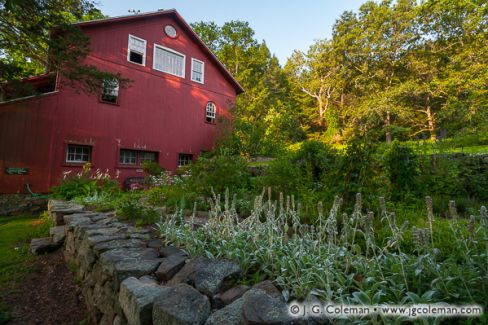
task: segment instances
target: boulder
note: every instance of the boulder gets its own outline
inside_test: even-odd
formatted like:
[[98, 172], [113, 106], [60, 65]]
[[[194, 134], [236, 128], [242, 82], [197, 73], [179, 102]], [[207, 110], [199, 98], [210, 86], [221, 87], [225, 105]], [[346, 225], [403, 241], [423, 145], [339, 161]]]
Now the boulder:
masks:
[[244, 295], [244, 293], [250, 289], [250, 287], [245, 285], [239, 285], [237, 286], [232, 288], [224, 292], [218, 294], [213, 297], [213, 307], [218, 308], [222, 308], [222, 307], [230, 304]]
[[101, 253], [99, 261], [103, 271], [109, 275], [114, 276], [115, 284], [119, 284], [125, 279], [129, 277], [139, 277], [153, 273], [158, 267], [161, 261], [158, 257], [158, 253], [151, 249], [146, 248], [142, 249], [127, 248], [125, 249], [114, 249]]
[[171, 279], [184, 265], [186, 260], [186, 256], [177, 254], [175, 255], [171, 255], [162, 259], [161, 263], [155, 273], [158, 280], [163, 281], [167, 281]]
[[153, 303], [156, 297], [158, 297], [164, 290], [168, 290], [167, 287], [151, 284], [139, 280], [133, 277], [131, 277], [124, 280], [121, 284], [118, 300], [129, 325], [152, 324], [152, 315]]
[[156, 325], [189, 325], [204, 324], [204, 323], [210, 314], [210, 304], [208, 298], [200, 293], [195, 289], [187, 284], [181, 283], [164, 291], [164, 292], [155, 299], [153, 307], [153, 323]]
[[288, 311], [288, 305], [281, 299], [272, 297], [262, 290], [253, 289], [243, 297], [242, 314], [242, 324], [251, 325], [258, 325], [256, 324], [264, 325], [279, 324], [283, 325], [300, 323], [302, 320], [292, 317]]
[[203, 257], [197, 257], [185, 265], [168, 283], [173, 284], [184, 282], [194, 284], [195, 288], [201, 292], [211, 297], [212, 297], [222, 288], [224, 281], [241, 273], [241, 269], [235, 262], [226, 260], [213, 260]]
[[159, 252], [161, 257], [167, 257], [173, 255], [182, 255], [187, 256], [187, 255], [184, 251], [173, 246], [164, 246], [159, 248]]
[[190, 281], [190, 276], [197, 272], [197, 270], [205, 267], [210, 261], [209, 259], [200, 256], [192, 259], [188, 261], [187, 262], [184, 266], [168, 283], [170, 285], [181, 283], [191, 282]]
[[52, 238], [52, 241], [56, 244], [61, 245], [64, 243], [66, 236], [66, 226], [58, 226], [50, 228], [50, 234]]
[[240, 325], [242, 316], [242, 308], [244, 301], [243, 297], [228, 305], [223, 308], [218, 310], [211, 314], [205, 323], [205, 325]]
[[104, 241], [96, 243], [93, 247], [94, 250], [99, 253], [102, 253], [106, 251], [114, 249], [133, 248], [141, 248], [141, 249], [145, 247], [145, 243], [141, 240], [137, 239], [128, 239], [118, 238], [120, 239], [115, 239], [108, 241]]
[[212, 262], [207, 265], [203, 268], [198, 270], [194, 274], [190, 276], [190, 280], [195, 284], [195, 288], [206, 295], [213, 296], [220, 291], [224, 284], [225, 280], [238, 275], [242, 272], [238, 264], [232, 261], [224, 260], [212, 260]]
[[49, 200], [48, 204], [48, 208], [50, 216], [56, 226], [64, 225], [64, 220], [63, 218], [65, 215], [78, 213], [84, 211], [84, 206], [70, 202], [63, 201], [59, 200]]
[[264, 281], [263, 281], [254, 285], [253, 288], [258, 289], [260, 289], [264, 291], [269, 295], [272, 297], [277, 298], [281, 298], [283, 297], [281, 293], [276, 287], [270, 280], [266, 280]]
[[52, 237], [45, 237], [43, 238], [36, 238], [32, 239], [30, 244], [29, 251], [31, 253], [37, 255], [46, 253], [51, 252], [59, 248], [61, 246], [60, 245], [53, 242], [51, 238]]
[[159, 285], [159, 283], [156, 277], [152, 275], [145, 275], [139, 278], [139, 280], [143, 283], [154, 285]]
[[152, 248], [159, 249], [165, 245], [161, 239], [152, 239], [147, 242], [147, 247]]
[[64, 222], [68, 229], [68, 231], [72, 231], [74, 230], [76, 226], [86, 224], [92, 224], [92, 222], [88, 215], [83, 213], [78, 214], [67, 215], [63, 216]]

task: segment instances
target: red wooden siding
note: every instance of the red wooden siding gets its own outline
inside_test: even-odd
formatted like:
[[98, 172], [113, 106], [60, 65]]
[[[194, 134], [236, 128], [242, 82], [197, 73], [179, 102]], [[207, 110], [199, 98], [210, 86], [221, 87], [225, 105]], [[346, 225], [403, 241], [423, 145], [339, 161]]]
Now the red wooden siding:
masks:
[[[86, 144], [92, 146], [92, 161], [94, 169], [108, 170], [113, 175], [118, 169], [121, 181], [128, 177], [142, 176], [140, 166], [122, 166], [118, 163], [120, 148], [158, 152], [160, 165], [167, 170], [176, 170], [179, 152], [196, 155], [212, 148], [216, 126], [205, 122], [205, 106], [208, 101], [213, 101], [217, 108], [217, 116], [229, 116], [229, 109], [235, 101], [236, 93], [240, 92], [206, 51], [195, 41], [177, 16], [164, 14], [146, 18], [84, 26], [83, 30], [91, 37], [91, 52], [86, 63], [95, 65], [103, 70], [120, 73], [133, 81], [129, 88], [119, 90], [118, 105], [99, 102], [98, 96], [79, 93], [69, 88], [62, 88], [57, 92], [38, 97], [0, 104], [0, 193], [25, 192], [25, 184], [29, 183], [35, 192], [47, 192], [50, 187], [57, 184], [64, 171], [81, 172], [81, 164], [66, 164], [66, 149], [68, 143]], [[153, 49], [155, 43], [186, 55], [185, 78], [176, 77], [153, 69]], [[127, 61], [128, 34], [147, 40], [145, 67]], [[191, 81], [191, 57], [205, 62], [205, 85]], [[28, 175], [6, 175], [5, 167], [20, 167], [29, 168]], [[176, 27], [179, 36], [174, 40], [166, 36], [163, 29], [167, 23]]]

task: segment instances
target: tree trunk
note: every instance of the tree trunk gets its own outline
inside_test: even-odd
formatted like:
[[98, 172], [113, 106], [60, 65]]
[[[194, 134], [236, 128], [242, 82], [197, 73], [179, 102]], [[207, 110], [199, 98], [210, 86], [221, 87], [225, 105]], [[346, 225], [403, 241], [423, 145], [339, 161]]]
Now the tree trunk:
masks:
[[435, 141], [437, 137], [436, 136], [436, 128], [435, 113], [433, 113], [431, 108], [430, 105], [428, 105], [426, 111], [427, 119], [429, 134], [430, 132], [430, 139], [433, 141]]
[[392, 142], [392, 136], [390, 130], [391, 121], [390, 118], [390, 111], [387, 111], [386, 124], [386, 129], [387, 127], [386, 134], [386, 143], [389, 144]]
[[324, 127], [326, 123], [325, 122], [324, 114], [325, 110], [323, 108], [323, 101], [320, 97], [316, 100], [318, 101], [319, 115], [319, 125], [322, 127]]

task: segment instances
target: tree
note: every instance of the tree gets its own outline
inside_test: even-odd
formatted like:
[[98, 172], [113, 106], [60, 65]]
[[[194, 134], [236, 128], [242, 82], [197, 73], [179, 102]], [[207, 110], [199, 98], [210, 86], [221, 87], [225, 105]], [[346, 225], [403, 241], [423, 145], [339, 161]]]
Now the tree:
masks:
[[334, 60], [331, 43], [330, 41], [323, 40], [317, 42], [311, 46], [307, 54], [296, 50], [286, 64], [285, 68], [292, 80], [301, 91], [312, 98], [316, 103], [318, 116], [316, 119], [318, 125], [327, 128], [326, 112], [329, 110], [336, 84], [338, 68]]
[[214, 52], [219, 59], [233, 75], [246, 91], [237, 98], [233, 109], [232, 132], [225, 142], [226, 146], [237, 153], [245, 155], [267, 155], [275, 153], [287, 143], [301, 137], [300, 128], [296, 125], [297, 121], [293, 117], [293, 109], [288, 82], [276, 57], [272, 55], [264, 41], [260, 43], [254, 37], [254, 32], [247, 22], [238, 21], [225, 22], [221, 27], [212, 22], [207, 23], [203, 22], [192, 24], [194, 30], [207, 44]]
[[65, 77], [60, 79], [67, 85], [78, 88], [87, 92], [99, 92], [104, 79], [118, 78], [122, 86], [127, 85], [128, 80], [108, 72], [99, 71], [96, 67], [84, 64], [83, 61], [89, 50], [89, 38], [78, 28], [72, 25], [73, 22], [104, 17], [91, 0], [0, 0], [0, 76], [1, 88], [11, 90], [22, 84], [19, 79], [44, 72], [58, 71]]

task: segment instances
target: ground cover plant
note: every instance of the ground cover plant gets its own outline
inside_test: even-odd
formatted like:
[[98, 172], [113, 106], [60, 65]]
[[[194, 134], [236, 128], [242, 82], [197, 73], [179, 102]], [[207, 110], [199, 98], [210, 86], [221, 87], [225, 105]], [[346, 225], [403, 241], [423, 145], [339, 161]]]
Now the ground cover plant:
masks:
[[[488, 298], [488, 221], [486, 208], [482, 206], [478, 214], [466, 220], [459, 220], [453, 201], [450, 206], [451, 214], [449, 220], [441, 219], [434, 215], [432, 198], [426, 197], [425, 215], [412, 226], [406, 221], [399, 221], [394, 211], [389, 210], [383, 197], [379, 198], [379, 212], [364, 211], [361, 194], [357, 194], [356, 201], [351, 213], [343, 212], [342, 199], [336, 197], [330, 211], [326, 213], [321, 202], [318, 203], [316, 223], [310, 224], [300, 223], [300, 206], [295, 203], [294, 198], [280, 195], [278, 200], [272, 200], [272, 190], [268, 188], [268, 200], [264, 198], [265, 192], [256, 197], [251, 215], [243, 220], [238, 217], [235, 207], [236, 197], [230, 198], [228, 190], [223, 198], [216, 194], [208, 201], [211, 207], [209, 222], [201, 227], [194, 227], [192, 221], [184, 223], [182, 211], [177, 211], [156, 225], [162, 237], [169, 243], [183, 247], [192, 255], [205, 255], [211, 258], [226, 258], [238, 261], [251, 282], [268, 278], [273, 279], [283, 290], [286, 299], [294, 298], [303, 299], [311, 295], [323, 300], [352, 304], [410, 304], [444, 302], [455, 304], [482, 304], [486, 310]], [[381, 318], [373, 316], [370, 320], [356, 320], [359, 323], [379, 322]], [[386, 324], [392, 320], [382, 319]]]
[[30, 271], [29, 263], [33, 257], [28, 254], [28, 245], [31, 238], [47, 236], [50, 225], [50, 223], [45, 215], [40, 217], [29, 215], [23, 215], [21, 216], [0, 216], [0, 311], [0, 325], [8, 321], [9, 315], [8, 311], [3, 303], [4, 298], [21, 278], [23, 274]]
[[[422, 152], [415, 144], [395, 141], [388, 145], [380, 145], [359, 136], [338, 149], [317, 141], [309, 140], [265, 163], [249, 164], [243, 157], [232, 155], [226, 149], [210, 153], [191, 165], [173, 172], [150, 169], [144, 188], [122, 191], [98, 185], [91, 191], [68, 192], [79, 202], [101, 210], [115, 210], [118, 216], [138, 224], [155, 225], [165, 242], [185, 248], [192, 256], [203, 255], [213, 258], [227, 258], [239, 262], [245, 274], [244, 284], [252, 284], [270, 278], [282, 289], [286, 299], [303, 299], [312, 295], [323, 301], [353, 304], [407, 304], [444, 302], [454, 304], [480, 304], [486, 309], [488, 278], [488, 245], [486, 206], [488, 177], [486, 156], [445, 152], [440, 141], [419, 144], [430, 149]], [[357, 322], [392, 322], [378, 317]], [[203, 214], [208, 222], [201, 227], [194, 226]]]

